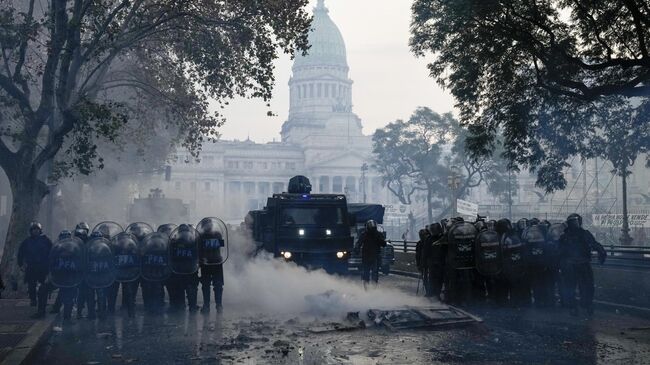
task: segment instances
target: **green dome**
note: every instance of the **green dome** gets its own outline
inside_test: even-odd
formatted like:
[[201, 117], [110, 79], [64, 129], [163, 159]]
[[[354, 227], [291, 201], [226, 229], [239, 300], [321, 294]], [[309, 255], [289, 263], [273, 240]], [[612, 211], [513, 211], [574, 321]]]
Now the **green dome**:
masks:
[[294, 64], [294, 68], [308, 66], [332, 66], [347, 67], [346, 47], [342, 36], [338, 28], [328, 15], [328, 10], [324, 5], [324, 0], [319, 0], [314, 12], [311, 31], [309, 34], [309, 41], [310, 47], [307, 56], [297, 55]]

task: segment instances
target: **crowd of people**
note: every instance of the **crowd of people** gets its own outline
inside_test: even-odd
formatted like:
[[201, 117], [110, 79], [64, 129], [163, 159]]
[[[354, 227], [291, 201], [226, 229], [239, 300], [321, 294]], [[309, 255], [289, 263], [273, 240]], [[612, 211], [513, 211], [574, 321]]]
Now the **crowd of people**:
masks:
[[[57, 289], [56, 299], [49, 313], [58, 313], [63, 309], [63, 319], [70, 319], [75, 307], [77, 318], [83, 318], [84, 309], [88, 319], [100, 318], [115, 313], [118, 295], [121, 287], [122, 299], [121, 308], [126, 310], [130, 317], [134, 317], [136, 297], [140, 291], [146, 312], [157, 314], [165, 311], [165, 296], [169, 297], [167, 311], [176, 312], [187, 309], [191, 312], [209, 313], [212, 293], [216, 310], [222, 312], [223, 274], [223, 260], [221, 249], [225, 246], [224, 235], [225, 226], [218, 224], [214, 218], [205, 218], [195, 228], [189, 224], [163, 224], [155, 232], [147, 223], [133, 223], [124, 230], [116, 223], [104, 222], [97, 225], [92, 231], [86, 222], [79, 223], [73, 231], [63, 230], [54, 243], [44, 234], [40, 223], [34, 221], [29, 227], [29, 237], [20, 244], [17, 260], [18, 266], [23, 270], [31, 304], [38, 309], [33, 318], [44, 318], [49, 296]], [[203, 305], [201, 309], [197, 304], [197, 296], [200, 282], [203, 295]]]
[[[467, 222], [460, 217], [431, 224], [419, 231], [419, 240], [416, 247], [416, 264], [422, 276], [426, 296], [437, 297], [450, 304], [465, 304], [488, 301], [501, 306], [527, 307], [533, 305], [537, 307], [552, 307], [558, 304], [569, 309], [572, 315], [579, 315], [579, 306], [589, 315], [593, 314], [594, 279], [591, 264], [593, 251], [597, 252], [599, 261], [603, 263], [606, 258], [606, 251], [590, 232], [582, 227], [582, 218], [577, 214], [571, 214], [565, 222], [552, 224], [546, 220], [532, 219], [521, 219], [514, 225], [507, 219], [485, 221], [479, 217], [475, 222]], [[579, 303], [575, 293], [579, 292]]]

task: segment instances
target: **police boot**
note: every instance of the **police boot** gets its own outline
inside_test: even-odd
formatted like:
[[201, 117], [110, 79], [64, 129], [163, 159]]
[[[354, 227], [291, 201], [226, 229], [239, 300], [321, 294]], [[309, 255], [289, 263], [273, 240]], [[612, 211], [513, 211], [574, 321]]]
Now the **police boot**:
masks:
[[223, 294], [223, 286], [219, 285], [214, 288], [215, 302], [215, 306], [218, 314], [223, 312], [222, 298]]
[[[210, 287], [207, 285], [202, 285], [203, 302], [203, 306], [201, 310], [202, 313], [209, 313], [210, 311], [210, 295], [211, 295], [210, 291]], [[215, 297], [216, 299], [216, 294]]]

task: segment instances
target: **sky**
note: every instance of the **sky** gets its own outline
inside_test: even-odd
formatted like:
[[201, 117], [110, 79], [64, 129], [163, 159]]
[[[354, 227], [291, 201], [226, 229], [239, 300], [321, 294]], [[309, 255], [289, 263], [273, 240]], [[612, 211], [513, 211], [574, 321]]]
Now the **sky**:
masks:
[[[411, 0], [325, 0], [330, 11], [329, 15], [338, 26], [346, 42], [350, 76], [353, 81], [353, 110], [361, 119], [364, 126], [364, 134], [372, 134], [376, 130], [397, 119], [407, 119], [418, 106], [427, 106], [440, 113], [453, 111], [453, 99], [447, 91], [442, 90], [428, 74], [426, 59], [415, 57], [410, 51], [408, 44], [411, 15]], [[277, 115], [273, 117], [266, 116], [268, 109], [261, 100], [235, 99], [225, 111], [228, 122], [221, 128], [222, 139], [251, 139], [257, 142], [279, 141], [282, 123], [286, 120], [289, 106], [289, 90], [287, 84], [291, 75], [292, 60], [284, 54], [275, 64], [276, 84], [270, 110]], [[313, 9], [317, 0], [312, 0], [308, 8]]]

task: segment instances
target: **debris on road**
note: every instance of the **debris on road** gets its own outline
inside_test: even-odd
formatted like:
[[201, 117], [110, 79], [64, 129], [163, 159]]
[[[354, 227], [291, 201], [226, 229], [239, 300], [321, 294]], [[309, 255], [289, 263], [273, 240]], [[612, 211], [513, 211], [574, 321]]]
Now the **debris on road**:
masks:
[[369, 319], [373, 321], [376, 326], [383, 326], [393, 331], [408, 329], [418, 329], [468, 325], [482, 322], [482, 319], [458, 308], [451, 306], [446, 307], [426, 308], [418, 308], [412, 307], [396, 310], [379, 310], [373, 309], [369, 310], [367, 314]]

